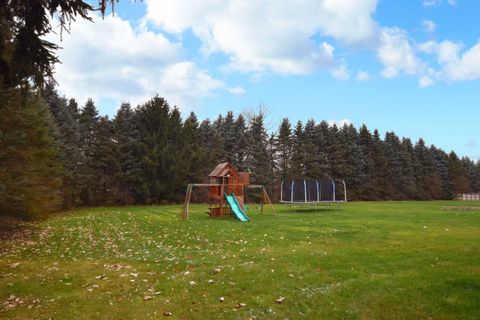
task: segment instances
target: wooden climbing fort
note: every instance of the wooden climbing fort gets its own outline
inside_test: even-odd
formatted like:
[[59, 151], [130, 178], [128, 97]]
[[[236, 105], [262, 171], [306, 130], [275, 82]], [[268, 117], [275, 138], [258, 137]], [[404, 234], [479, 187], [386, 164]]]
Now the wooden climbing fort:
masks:
[[227, 202], [226, 195], [234, 195], [240, 209], [245, 212], [245, 191], [247, 188], [260, 190], [262, 195], [261, 210], [263, 214], [263, 204], [268, 203], [275, 214], [275, 211], [268, 195], [263, 185], [256, 185], [250, 184], [250, 172], [239, 172], [231, 163], [225, 162], [217, 165], [214, 169], [208, 176], [207, 183], [192, 183], [187, 186], [185, 201], [182, 209], [181, 216], [184, 219], [188, 219], [189, 213], [189, 206], [191, 199], [193, 188], [199, 187], [208, 188], [208, 214], [212, 217], [219, 217], [232, 215], [232, 207]]

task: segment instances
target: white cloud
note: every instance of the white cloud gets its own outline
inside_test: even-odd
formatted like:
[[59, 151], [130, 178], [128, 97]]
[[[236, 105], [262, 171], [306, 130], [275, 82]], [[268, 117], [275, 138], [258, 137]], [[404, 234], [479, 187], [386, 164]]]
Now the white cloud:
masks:
[[229, 92], [235, 95], [241, 95], [245, 94], [246, 90], [242, 87], [238, 86], [237, 87], [233, 87], [228, 89], [228, 93]]
[[223, 82], [209, 76], [206, 71], [200, 69], [191, 62], [182, 60], [183, 50], [182, 45], [168, 40], [164, 35], [145, 30], [134, 30], [130, 24], [118, 17], [107, 16], [103, 20], [97, 17], [94, 23], [83, 20], [73, 23], [71, 32], [73, 36], [65, 34], [62, 42], [59, 42], [58, 36], [53, 34], [49, 36], [51, 40], [58, 42], [62, 49], [58, 51], [61, 64], [56, 65], [56, 78], [59, 84], [60, 91], [66, 95], [82, 100], [91, 97], [97, 100], [101, 98], [108, 98], [121, 101], [126, 100], [133, 104], [142, 103], [156, 94], [163, 96], [172, 104], [191, 109], [197, 105], [200, 98], [210, 95], [216, 90], [230, 90]]
[[460, 56], [458, 56], [458, 50], [453, 49], [453, 52], [449, 52], [450, 56], [449, 55], [447, 60], [445, 57], [445, 63], [440, 73], [442, 77], [449, 81], [458, 81], [475, 80], [480, 79], [480, 41], [476, 45], [466, 51]]
[[416, 55], [414, 48], [410, 42], [406, 31], [398, 28], [384, 28], [381, 34], [380, 45], [377, 50], [377, 54], [384, 67], [382, 74], [385, 78], [392, 78], [397, 76], [401, 72], [411, 75], [416, 75], [421, 73], [424, 68], [424, 64]]
[[422, 25], [424, 29], [425, 32], [429, 33], [433, 33], [436, 29], [436, 25], [433, 21], [429, 20], [424, 20], [422, 23]]
[[441, 0], [423, 0], [422, 5], [425, 7], [429, 7], [439, 5], [441, 4]]
[[369, 73], [366, 71], [360, 70], [357, 72], [356, 79], [358, 81], [368, 81], [370, 78]]
[[430, 86], [434, 84], [435, 82], [436, 81], [429, 76], [427, 75], [424, 76], [422, 76], [419, 81], [419, 85], [421, 88], [425, 88]]
[[313, 72], [323, 68], [332, 71], [342, 67], [333, 55], [333, 46], [327, 42], [320, 43], [313, 39], [319, 36], [329, 36], [349, 45], [367, 45], [376, 39], [377, 25], [372, 16], [375, 11], [378, 0], [360, 0], [356, 1], [342, 0], [302, 0], [301, 2], [270, 0], [247, 1], [239, 0], [228, 0], [224, 1], [214, 0], [167, 0], [161, 1], [147, 0], [147, 20], [169, 31], [180, 35], [187, 30], [191, 30], [202, 42], [202, 52], [206, 54], [223, 53], [229, 57], [228, 69], [254, 73], [273, 72], [283, 74], [304, 74]]
[[[422, 5], [425, 7], [431, 7], [440, 5], [444, 2], [441, 0], [423, 0]], [[447, 0], [447, 3], [452, 6], [456, 6], [456, 0]]]
[[339, 64], [338, 66], [331, 70], [331, 73], [334, 78], [341, 80], [348, 80], [350, 77], [349, 70], [348, 72], [348, 67], [345, 61], [343, 59]]
[[475, 80], [480, 79], [480, 41], [475, 45], [462, 53], [463, 44], [450, 41], [447, 40], [439, 43], [434, 41], [430, 41], [419, 45], [419, 50], [427, 54], [434, 56], [438, 66], [436, 71], [432, 72], [437, 80], [450, 82], [459, 81]]

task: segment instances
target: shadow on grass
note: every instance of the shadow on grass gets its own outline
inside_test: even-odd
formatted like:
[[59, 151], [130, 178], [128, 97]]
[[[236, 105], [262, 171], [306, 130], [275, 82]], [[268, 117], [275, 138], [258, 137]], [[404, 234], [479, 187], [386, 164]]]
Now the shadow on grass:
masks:
[[14, 217], [8, 216], [0, 216], [0, 242], [6, 241], [19, 240], [24, 240], [31, 237], [33, 229], [33, 225], [26, 220]]
[[312, 214], [316, 213], [321, 214], [319, 213], [332, 212], [340, 212], [341, 209], [335, 208], [293, 208], [289, 209], [285, 209], [279, 212], [292, 213], [312, 213]]

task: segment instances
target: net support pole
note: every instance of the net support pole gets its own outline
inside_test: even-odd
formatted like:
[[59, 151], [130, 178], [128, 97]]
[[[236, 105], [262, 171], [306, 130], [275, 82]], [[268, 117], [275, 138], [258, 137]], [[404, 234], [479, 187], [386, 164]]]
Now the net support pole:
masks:
[[333, 202], [336, 202], [336, 189], [334, 180], [332, 180], [333, 192]]
[[284, 182], [282, 179], [281, 187], [281, 191], [280, 189], [281, 193], [280, 202], [283, 202], [283, 188]]
[[306, 180], [304, 180], [304, 188], [305, 200], [305, 204], [307, 201], [307, 189]]
[[292, 180], [291, 189], [291, 196], [290, 201], [293, 202], [294, 202], [294, 192], [295, 180]]
[[347, 202], [347, 192], [345, 180], [341, 180], [343, 181], [344, 191], [344, 201]]

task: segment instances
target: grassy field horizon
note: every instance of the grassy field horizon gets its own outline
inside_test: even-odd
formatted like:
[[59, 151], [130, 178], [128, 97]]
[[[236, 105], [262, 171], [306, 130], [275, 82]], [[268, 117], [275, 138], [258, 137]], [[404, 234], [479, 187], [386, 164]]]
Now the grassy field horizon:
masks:
[[42, 221], [23, 223], [24, 236], [2, 241], [0, 253], [0, 319], [333, 319], [478, 319], [480, 314], [480, 203], [445, 201], [390, 201], [385, 202], [356, 202], [343, 204], [337, 209], [322, 208], [316, 211], [307, 208], [276, 205], [276, 216], [267, 206], [262, 216], [256, 206], [251, 205], [248, 213], [252, 221], [244, 224], [232, 219], [211, 219], [205, 213], [206, 205], [192, 205], [189, 221], [179, 220], [181, 205], [85, 208], [57, 214]]

